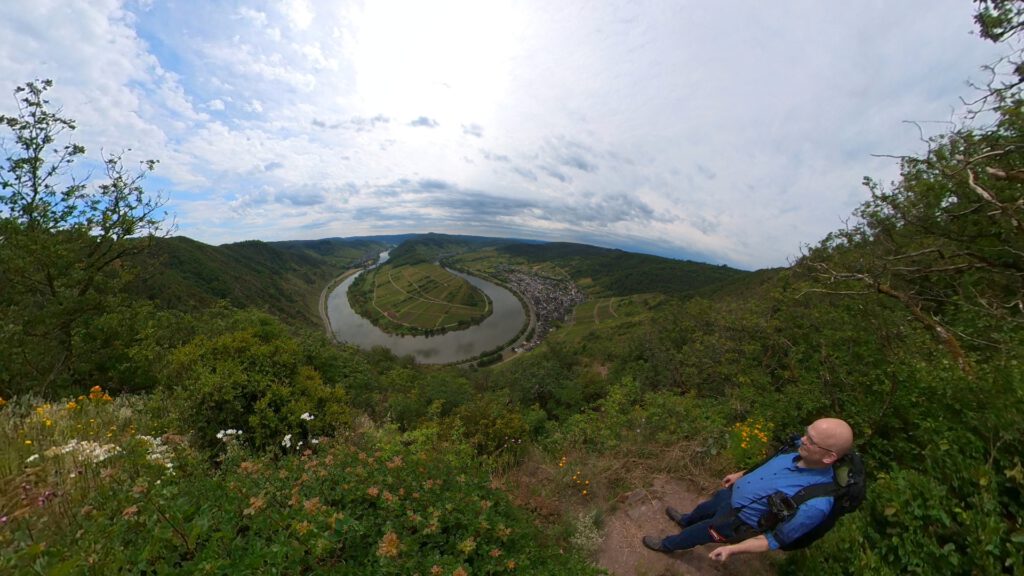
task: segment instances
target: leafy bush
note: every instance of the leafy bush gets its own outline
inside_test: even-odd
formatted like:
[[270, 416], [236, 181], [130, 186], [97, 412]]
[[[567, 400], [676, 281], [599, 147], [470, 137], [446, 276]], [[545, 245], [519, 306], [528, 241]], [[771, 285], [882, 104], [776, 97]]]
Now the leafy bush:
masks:
[[[166, 393], [180, 429], [193, 431], [198, 445], [212, 447], [217, 445], [217, 432], [227, 429], [243, 429], [245, 442], [261, 450], [280, 445], [286, 435], [296, 436], [296, 446], [300, 436], [306, 441], [314, 437], [333, 433], [336, 427], [344, 425], [349, 417], [343, 382], [325, 382], [314, 363], [320, 360], [321, 350], [311, 354], [300, 341], [291, 337], [281, 323], [266, 316], [253, 314], [245, 325], [217, 336], [200, 336], [174, 352], [167, 380], [175, 387]], [[337, 375], [343, 372], [333, 365], [330, 372]], [[302, 414], [312, 414], [315, 420], [302, 419]]]

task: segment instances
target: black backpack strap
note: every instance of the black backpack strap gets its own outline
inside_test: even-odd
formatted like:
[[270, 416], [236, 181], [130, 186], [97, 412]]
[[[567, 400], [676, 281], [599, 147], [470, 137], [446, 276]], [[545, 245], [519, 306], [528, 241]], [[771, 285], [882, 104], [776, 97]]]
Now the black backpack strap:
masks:
[[812, 499], [821, 497], [830, 496], [834, 497], [838, 494], [840, 489], [835, 482], [831, 482], [817, 484], [805, 487], [794, 494], [790, 498], [797, 507], [801, 505], [805, 502]]

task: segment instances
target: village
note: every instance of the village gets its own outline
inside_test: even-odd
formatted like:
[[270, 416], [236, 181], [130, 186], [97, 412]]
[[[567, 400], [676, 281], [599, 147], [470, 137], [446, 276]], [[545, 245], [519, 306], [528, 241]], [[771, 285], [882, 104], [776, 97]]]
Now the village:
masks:
[[531, 350], [542, 342], [547, 333], [554, 329], [555, 324], [564, 322], [572, 313], [575, 307], [586, 300], [586, 296], [576, 285], [571, 282], [530, 274], [509, 265], [499, 265], [494, 272], [495, 276], [503, 282], [511, 289], [527, 300], [534, 313], [536, 321], [531, 338], [515, 347], [514, 351], [518, 353]]

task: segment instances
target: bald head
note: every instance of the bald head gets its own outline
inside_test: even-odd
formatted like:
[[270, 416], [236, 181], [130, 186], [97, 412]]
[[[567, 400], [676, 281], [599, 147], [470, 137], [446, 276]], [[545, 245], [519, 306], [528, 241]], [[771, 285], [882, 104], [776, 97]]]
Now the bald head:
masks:
[[848, 453], [853, 445], [853, 432], [851, 427], [843, 420], [836, 418], [822, 418], [814, 422], [808, 427], [814, 438], [821, 446], [830, 450], [840, 457]]

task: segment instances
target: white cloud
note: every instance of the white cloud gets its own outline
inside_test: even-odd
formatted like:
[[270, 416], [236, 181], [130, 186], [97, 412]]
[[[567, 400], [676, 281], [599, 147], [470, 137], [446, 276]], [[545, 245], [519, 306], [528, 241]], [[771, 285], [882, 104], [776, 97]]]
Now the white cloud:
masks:
[[[690, 3], [619, 3], [441, 0], [434, 2], [381, 0], [370, 3], [256, 0], [240, 8], [197, 2], [15, 0], [0, 24], [0, 76], [16, 83], [38, 77], [54, 78], [53, 100], [80, 123], [79, 140], [98, 151], [130, 147], [141, 157], [155, 157], [183, 232], [204, 241], [297, 237], [314, 231], [328, 237], [434, 225], [441, 231], [464, 231], [654, 246], [660, 250], [748, 267], [784, 264], [802, 243], [812, 243], [837, 227], [864, 196], [860, 177], [894, 178], [897, 164], [870, 154], [919, 151], [916, 131], [903, 120], [945, 120], [967, 92], [964, 81], [997, 52], [970, 35], [972, 4], [950, 0], [918, 0], [896, 4], [873, 0], [838, 6], [803, 0], [788, 4]], [[10, 113], [14, 100], [0, 98], [0, 112]], [[418, 182], [447, 183], [425, 192]]]
[[293, 29], [301, 31], [308, 29], [314, 18], [314, 10], [308, 0], [282, 0], [281, 7]]

